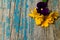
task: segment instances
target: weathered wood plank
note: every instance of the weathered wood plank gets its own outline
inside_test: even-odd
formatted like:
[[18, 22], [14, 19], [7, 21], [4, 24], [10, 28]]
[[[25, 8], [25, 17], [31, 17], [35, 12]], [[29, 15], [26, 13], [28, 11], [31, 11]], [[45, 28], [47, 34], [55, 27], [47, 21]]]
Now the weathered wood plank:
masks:
[[[4, 30], [4, 40], [9, 40], [9, 37], [10, 37], [10, 19], [9, 18], [10, 9], [8, 8], [8, 5], [10, 7], [10, 4], [9, 4], [10, 2], [8, 0], [3, 0], [3, 24], [6, 24], [4, 25], [4, 29], [3, 30]], [[5, 30], [4, 29], [5, 29]]]
[[13, 15], [14, 17], [13, 13], [14, 14], [15, 2], [15, 0], [11, 0], [11, 7], [10, 18], [10, 33], [11, 31], [10, 36], [10, 40], [15, 40], [15, 31], [13, 22], [14, 20], [12, 19], [14, 19]]
[[[0, 0], [0, 40], [60, 40], [60, 19], [56, 20], [55, 24], [51, 24], [48, 28], [41, 28], [41, 27], [36, 25], [33, 19], [28, 16], [28, 13], [30, 13], [30, 10], [34, 9], [36, 6], [37, 2], [43, 1], [41, 0]], [[53, 11], [56, 10], [58, 10], [60, 13], [60, 3], [59, 5], [60, 1], [60, 0], [49, 0], [48, 5], [49, 9]], [[1, 38], [1, 36], [2, 36], [2, 37]]]
[[2, 11], [3, 13], [2, 9], [3, 11], [2, 6], [2, 0], [0, 0], [0, 40], [2, 40], [3, 33], [2, 30]]

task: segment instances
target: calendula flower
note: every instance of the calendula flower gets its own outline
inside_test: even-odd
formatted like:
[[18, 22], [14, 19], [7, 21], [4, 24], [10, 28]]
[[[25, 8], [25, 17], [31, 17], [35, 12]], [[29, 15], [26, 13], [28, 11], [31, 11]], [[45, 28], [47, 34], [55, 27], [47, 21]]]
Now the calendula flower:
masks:
[[44, 16], [39, 14], [40, 13], [37, 13], [36, 7], [33, 11], [31, 9], [31, 13], [28, 15], [31, 17], [34, 19], [35, 19], [35, 23], [38, 25], [40, 25], [42, 23], [43, 19]]
[[46, 27], [48, 27], [50, 23], [51, 25], [58, 17], [59, 16], [57, 11], [53, 12], [52, 12], [46, 17], [44, 18], [46, 18], [44, 22], [43, 22], [41, 26]]
[[48, 17], [44, 17], [46, 18], [44, 22], [43, 20], [43, 23], [40, 25], [43, 27], [48, 27], [50, 23], [51, 25], [54, 21], [53, 17], [49, 16], [51, 17], [46, 16]]
[[40, 25], [43, 21], [43, 17], [44, 19], [43, 15], [41, 15], [34, 18], [35, 19], [35, 23], [38, 25]]
[[32, 12], [28, 15], [31, 17], [35, 20], [36, 25], [37, 25], [44, 27], [48, 27], [50, 24], [54, 23], [54, 22], [58, 17], [59, 16], [57, 11], [50, 12], [50, 11], [47, 7], [47, 2], [40, 2], [37, 4], [37, 8], [33, 8], [35, 9], [30, 11]]
[[37, 13], [36, 7], [29, 15], [31, 17], [35, 20], [36, 25], [38, 25], [44, 27], [48, 27], [50, 23], [51, 25], [55, 20], [56, 19], [58, 18], [58, 12], [57, 11], [53, 12], [52, 11], [49, 15], [45, 16], [41, 14]]

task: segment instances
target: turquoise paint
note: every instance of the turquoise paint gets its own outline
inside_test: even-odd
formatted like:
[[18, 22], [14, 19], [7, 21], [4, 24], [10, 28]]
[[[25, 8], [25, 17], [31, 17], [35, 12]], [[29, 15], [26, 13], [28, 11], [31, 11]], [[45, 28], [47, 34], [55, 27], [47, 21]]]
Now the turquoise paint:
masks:
[[26, 8], [28, 8], [29, 7], [27, 2], [26, 4]]
[[21, 5], [19, 6], [23, 8], [24, 4], [24, 2], [23, 4], [24, 0], [21, 0]]
[[[24, 27], [24, 23], [25, 19], [24, 18], [20, 18], [22, 19], [22, 25], [20, 25], [20, 29], [19, 27], [20, 30], [21, 32]], [[21, 0], [21, 5], [19, 6], [23, 8], [24, 6], [24, 0]], [[22, 12], [22, 9], [21, 10]], [[21, 23], [21, 22], [20, 21], [20, 23]]]
[[55, 22], [55, 27], [60, 30], [59, 26], [60, 28], [60, 19]]
[[34, 19], [31, 19], [31, 27], [30, 25], [31, 29], [31, 32], [30, 32], [32, 36], [34, 29]]
[[16, 0], [16, 10], [17, 12], [18, 8], [20, 0]]
[[12, 2], [15, 2], [15, 0], [12, 0]]
[[[2, 22], [2, 40], [4, 40], [4, 36], [5, 28], [5, 22]], [[4, 17], [3, 11], [2, 13], [2, 17]], [[2, 1], [3, 3], [3, 0]]]
[[8, 0], [7, 3], [7, 9], [10, 9], [11, 7], [11, 0]]
[[53, 8], [53, 10], [56, 10], [56, 6], [58, 6], [58, 1], [56, 0], [52, 0]]
[[6, 37], [9, 38], [10, 38], [10, 18], [6, 17], [6, 21], [5, 26], [7, 23], [8, 25], [4, 27], [6, 27]]
[[16, 32], [18, 32], [19, 22], [19, 16], [16, 15], [18, 14], [14, 14], [14, 18], [15, 16], [14, 21], [14, 27], [16, 30]]
[[58, 5], [58, 1], [56, 0], [51, 1], [53, 2], [53, 6], [57, 7], [56, 6]]
[[16, 33], [20, 32], [19, 31], [19, 25], [15, 24], [17, 25], [14, 25]]
[[3, 4], [4, 3], [7, 1], [3, 0]]
[[31, 18], [29, 30], [29, 32], [32, 36], [34, 29], [34, 22], [35, 24], [34, 19]]
[[33, 0], [28, 0], [32, 3], [35, 1]]
[[2, 36], [2, 40], [4, 40], [4, 36], [5, 28], [5, 22], [2, 22], [2, 29], [3, 27], [2, 31], [3, 35]]
[[[29, 32], [32, 36], [34, 29], [34, 19], [31, 18], [31, 20], [29, 28]], [[33, 4], [34, 0], [30, 0], [31, 4]]]
[[21, 25], [19, 29], [21, 30], [19, 31], [22, 31], [23, 27]]
[[23, 17], [22, 19], [22, 25], [20, 25], [20, 30], [21, 32], [24, 27], [24, 23], [25, 19]]
[[10, 24], [10, 18], [8, 17], [6, 17], [6, 23]]
[[[10, 24], [10, 19], [6, 16], [6, 17], [4, 17], [5, 16], [4, 13], [3, 13], [4, 16], [3, 17], [6, 19], [6, 22], [2, 23], [3, 26], [2, 27], [3, 27], [3, 36], [2, 36], [2, 40], [4, 40], [4, 32], [6, 32], [6, 38], [9, 39], [10, 36], [10, 29], [7, 29], [10, 28], [10, 25], [9, 25]], [[8, 10], [8, 5], [7, 4], [8, 4], [8, 0], [3, 0], [3, 4], [6, 4], [7, 5], [6, 8]], [[8, 25], [6, 26], [7, 23]], [[7, 12], [6, 14], [8, 14]], [[5, 29], [5, 28], [7, 28]], [[9, 31], [8, 31], [9, 30]], [[9, 33], [8, 33], [9, 32]]]
[[2, 24], [1, 20], [0, 23], [1, 24]]
[[19, 27], [20, 18], [19, 14], [20, 12], [19, 8], [18, 8], [20, 0], [16, 0], [16, 4], [14, 12], [14, 28], [16, 29], [16, 33], [18, 33], [19, 29], [20, 25]]
[[25, 25], [24, 29], [25, 27], [24, 32], [24, 40], [27, 40], [27, 31], [28, 25], [27, 20], [28, 22], [27, 17], [27, 7], [28, 9], [27, 1], [29, 0], [26, 0], [25, 9]]
[[16, 10], [16, 13], [14, 15], [14, 24], [18, 24], [19, 22], [19, 16], [16, 14], [18, 14]]
[[[6, 34], [7, 40], [10, 36], [10, 18], [9, 20], [8, 16], [6, 16], [5, 28], [6, 28]], [[10, 1], [8, 0], [4, 0], [4, 1], [7, 5], [7, 11], [10, 6], [10, 3], [9, 5]], [[6, 25], [7, 23], [7, 27]], [[7, 14], [7, 13], [6, 12], [6, 14]]]
[[26, 36], [27, 33], [25, 28], [24, 33], [24, 40], [27, 40], [27, 34]]
[[6, 34], [7, 38], [10, 38], [10, 27], [9, 25], [6, 29]]

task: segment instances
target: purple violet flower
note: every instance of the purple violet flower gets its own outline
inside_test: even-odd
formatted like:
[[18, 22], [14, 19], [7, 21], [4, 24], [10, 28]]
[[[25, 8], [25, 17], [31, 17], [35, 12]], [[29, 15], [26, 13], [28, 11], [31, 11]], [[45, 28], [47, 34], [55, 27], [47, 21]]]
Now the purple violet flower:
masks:
[[40, 2], [38, 3], [37, 4], [37, 12], [44, 15], [44, 16], [49, 15], [50, 12], [47, 6], [48, 6], [47, 3], [48, 2]]

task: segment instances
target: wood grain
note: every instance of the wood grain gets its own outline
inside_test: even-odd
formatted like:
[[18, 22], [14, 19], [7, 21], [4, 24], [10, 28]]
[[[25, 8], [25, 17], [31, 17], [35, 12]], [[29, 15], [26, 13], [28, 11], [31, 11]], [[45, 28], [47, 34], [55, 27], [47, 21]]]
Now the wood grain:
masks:
[[[56, 20], [54, 24], [52, 24], [47, 28], [41, 28], [41, 27], [36, 25], [33, 19], [28, 16], [28, 14], [31, 12], [29, 11], [35, 8], [37, 3], [43, 0], [0, 0], [0, 40], [60, 40], [60, 18], [57, 19], [59, 20]], [[58, 10], [56, 11], [60, 12], [60, 0], [49, 0], [48, 5], [49, 9], [53, 11]], [[60, 13], [59, 12], [59, 14], [60, 14]]]

